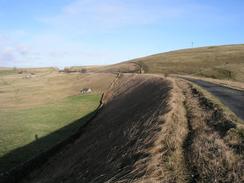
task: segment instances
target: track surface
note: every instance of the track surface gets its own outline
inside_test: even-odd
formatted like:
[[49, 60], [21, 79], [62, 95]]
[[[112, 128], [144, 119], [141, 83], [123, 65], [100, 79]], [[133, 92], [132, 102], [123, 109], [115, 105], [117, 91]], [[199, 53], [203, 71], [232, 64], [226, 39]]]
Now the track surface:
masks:
[[244, 91], [237, 90], [226, 87], [208, 82], [202, 80], [188, 79], [186, 79], [204, 88], [211, 93], [217, 97], [227, 106], [240, 118], [243, 120], [244, 120]]

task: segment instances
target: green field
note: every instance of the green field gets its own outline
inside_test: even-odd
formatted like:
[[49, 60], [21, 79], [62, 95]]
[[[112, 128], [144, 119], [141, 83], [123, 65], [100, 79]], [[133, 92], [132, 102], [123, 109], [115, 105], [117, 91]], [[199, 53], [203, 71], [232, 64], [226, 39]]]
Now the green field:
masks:
[[[95, 110], [99, 104], [100, 96], [109, 86], [114, 77], [114, 74], [78, 74], [80, 73], [70, 74], [60, 73], [51, 68], [37, 68], [27, 69], [1, 68], [0, 71], [0, 172], [5, 171], [31, 158], [41, 152], [51, 147], [57, 143], [63, 140], [75, 132], [87, 119]], [[81, 88], [92, 88], [92, 93], [85, 95], [80, 94]]]
[[99, 103], [100, 96], [96, 94], [91, 95], [82, 95], [66, 97], [62, 100], [57, 102], [26, 109], [8, 109], [0, 111], [0, 172], [16, 165], [44, 150], [52, 146], [58, 142], [69, 136], [77, 130], [84, 120], [81, 119], [79, 122], [73, 123], [72, 122], [85, 116], [95, 110]]

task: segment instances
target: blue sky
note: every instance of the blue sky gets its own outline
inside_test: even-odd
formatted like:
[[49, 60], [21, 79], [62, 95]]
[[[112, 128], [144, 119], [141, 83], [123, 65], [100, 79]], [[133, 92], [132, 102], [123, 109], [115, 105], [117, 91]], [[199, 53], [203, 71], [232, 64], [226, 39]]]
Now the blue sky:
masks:
[[56, 66], [60, 67], [76, 65], [88, 65], [109, 64], [152, 54], [166, 51], [191, 47], [191, 43], [194, 42], [194, 47], [213, 45], [232, 44], [244, 43], [244, 0], [127, 0], [14, 0], [0, 0], [0, 66], [34, 67], [43, 66]]

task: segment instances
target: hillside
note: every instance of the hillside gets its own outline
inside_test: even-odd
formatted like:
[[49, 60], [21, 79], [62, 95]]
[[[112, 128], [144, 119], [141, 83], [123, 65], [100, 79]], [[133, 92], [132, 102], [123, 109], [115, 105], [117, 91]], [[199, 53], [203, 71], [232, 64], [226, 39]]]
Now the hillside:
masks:
[[[88, 123], [86, 127], [81, 129], [80, 135], [74, 142], [63, 147], [60, 152], [49, 158], [44, 164], [26, 172], [28, 174], [21, 182], [27, 183], [46, 182], [50, 183], [63, 182], [97, 182], [115, 182], [119, 183], [132, 182], [160, 182], [164, 183], [173, 182], [241, 182], [243, 175], [243, 136], [238, 123], [209, 100], [197, 89], [192, 85], [183, 80], [166, 78], [156, 75], [121, 74], [114, 83], [110, 90], [106, 92], [102, 100], [103, 106], [95, 118]], [[11, 176], [12, 181], [19, 178]]]
[[179, 50], [162, 53], [144, 57], [131, 60], [123, 62], [117, 64], [100, 66], [78, 66], [66, 68], [69, 72], [96, 73], [116, 73], [120, 72], [127, 73], [140, 73], [140, 66], [145, 73], [160, 73], [168, 75], [169, 74], [174, 74], [189, 75], [209, 78], [225, 80], [229, 80], [243, 82], [244, 80], [244, 44], [239, 45], [213, 46]]
[[88, 66], [74, 66], [65, 68], [65, 69], [67, 72], [71, 72], [92, 73], [116, 73], [120, 72], [125, 73], [138, 73], [140, 68], [136, 62], [123, 62], [125, 63], [111, 64], [113, 65]]
[[153, 73], [176, 74], [187, 74], [199, 76], [208, 77], [219, 79], [228, 79], [238, 81], [244, 81], [244, 44], [240, 45], [215, 46], [198, 48], [180, 50], [163, 53], [158, 54], [136, 59], [127, 62], [136, 62], [142, 65], [145, 72], [148, 73]]
[[[154, 143], [159, 137], [160, 127], [163, 121], [158, 119], [161, 117], [162, 119], [169, 109], [168, 103], [171, 87], [169, 82], [161, 78], [156, 78], [149, 76], [134, 76], [125, 76], [116, 83], [116, 87], [111, 92], [107, 93], [104, 99], [105, 104], [103, 109], [95, 119], [82, 131], [82, 135], [77, 139], [75, 143], [66, 148], [53, 159], [52, 159], [30, 175], [26, 180], [26, 182], [108, 182], [127, 182], [133, 179], [142, 179], [148, 165], [153, 160], [153, 154], [158, 157], [157, 153], [153, 151], [155, 147]], [[149, 172], [147, 176], [152, 176]]]

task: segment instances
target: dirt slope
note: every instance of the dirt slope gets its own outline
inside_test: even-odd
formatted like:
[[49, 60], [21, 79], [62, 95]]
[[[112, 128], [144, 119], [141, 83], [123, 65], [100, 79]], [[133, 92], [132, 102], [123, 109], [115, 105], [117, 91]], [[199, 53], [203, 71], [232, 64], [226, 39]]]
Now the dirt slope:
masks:
[[26, 178], [24, 182], [98, 182], [112, 181], [125, 182], [129, 180], [135, 180], [140, 179], [147, 174], [147, 168], [152, 158], [150, 150], [154, 147], [154, 143], [158, 137], [158, 134], [161, 130], [160, 125], [164, 120], [159, 118], [163, 116], [169, 111], [168, 103], [171, 87], [170, 82], [158, 77], [148, 76], [137, 76], [124, 77], [117, 82], [114, 90], [105, 97], [106, 103], [103, 109], [96, 119], [90, 123], [79, 139], [75, 143], [68, 146], [36, 171], [31, 173], [29, 177]]

